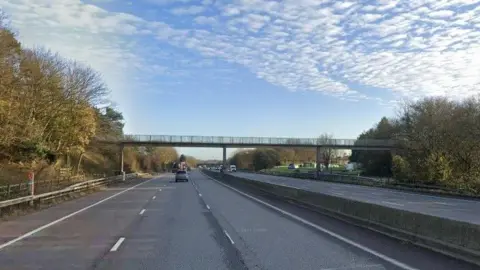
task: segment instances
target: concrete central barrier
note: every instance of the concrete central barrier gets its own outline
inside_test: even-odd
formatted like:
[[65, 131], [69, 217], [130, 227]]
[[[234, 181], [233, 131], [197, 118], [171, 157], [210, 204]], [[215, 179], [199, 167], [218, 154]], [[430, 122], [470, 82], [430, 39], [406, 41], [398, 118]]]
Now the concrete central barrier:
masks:
[[309, 208], [315, 211], [335, 217], [372, 230], [445, 254], [452, 257], [480, 265], [480, 225], [473, 224], [397, 209], [375, 204], [346, 199], [296, 188], [240, 178], [230, 174], [225, 174], [204, 170], [205, 174], [240, 190], [259, 195], [265, 194], [272, 195], [283, 200], [287, 200]]

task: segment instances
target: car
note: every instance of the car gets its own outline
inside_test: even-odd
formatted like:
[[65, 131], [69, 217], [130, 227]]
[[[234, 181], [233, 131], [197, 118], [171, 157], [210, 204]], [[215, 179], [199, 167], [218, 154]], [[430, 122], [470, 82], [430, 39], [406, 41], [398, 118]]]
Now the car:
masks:
[[236, 172], [236, 165], [230, 165], [230, 171], [232, 172]]
[[175, 182], [183, 181], [187, 182], [189, 181], [189, 177], [186, 171], [182, 170], [178, 170], [176, 173], [175, 178]]

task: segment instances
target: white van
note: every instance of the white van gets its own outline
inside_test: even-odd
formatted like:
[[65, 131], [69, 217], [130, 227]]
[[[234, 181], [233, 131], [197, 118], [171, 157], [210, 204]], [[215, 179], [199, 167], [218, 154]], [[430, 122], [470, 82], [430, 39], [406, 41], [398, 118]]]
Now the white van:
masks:
[[235, 172], [236, 172], [236, 165], [230, 165], [230, 171]]

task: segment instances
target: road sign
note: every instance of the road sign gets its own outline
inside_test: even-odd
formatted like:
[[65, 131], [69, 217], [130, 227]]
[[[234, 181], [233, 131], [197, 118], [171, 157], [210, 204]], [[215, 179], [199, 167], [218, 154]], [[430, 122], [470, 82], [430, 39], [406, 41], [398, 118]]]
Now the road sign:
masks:
[[34, 172], [30, 171], [28, 174], [28, 177], [29, 181], [33, 181], [34, 179]]

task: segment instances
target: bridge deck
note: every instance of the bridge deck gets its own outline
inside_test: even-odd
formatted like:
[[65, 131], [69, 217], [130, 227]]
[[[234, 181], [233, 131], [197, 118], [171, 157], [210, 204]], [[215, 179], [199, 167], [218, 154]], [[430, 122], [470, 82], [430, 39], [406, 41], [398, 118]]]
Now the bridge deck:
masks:
[[379, 140], [369, 139], [365, 140], [349, 139], [333, 139], [303, 138], [245, 137], [204, 136], [185, 136], [163, 135], [126, 135], [122, 140], [112, 141], [110, 142], [126, 145], [152, 145], [165, 146], [188, 147], [217, 147], [250, 148], [267, 146], [274, 147], [324, 147], [341, 149], [386, 150], [391, 150], [396, 148], [396, 141], [392, 140]]

